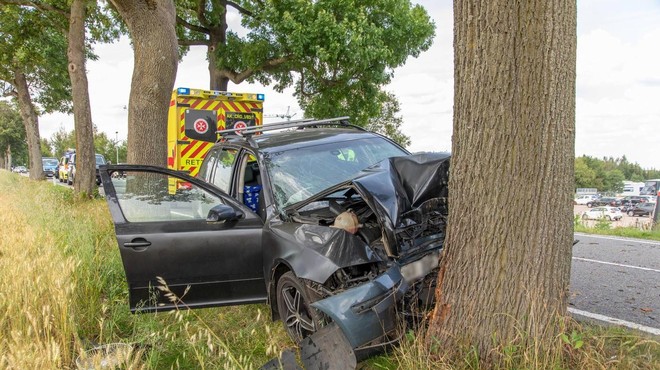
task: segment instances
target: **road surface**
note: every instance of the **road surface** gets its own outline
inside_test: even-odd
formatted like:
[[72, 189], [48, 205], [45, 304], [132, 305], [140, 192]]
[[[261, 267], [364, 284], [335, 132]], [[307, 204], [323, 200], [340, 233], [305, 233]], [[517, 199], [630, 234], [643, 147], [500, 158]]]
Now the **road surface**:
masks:
[[641, 326], [636, 328], [660, 336], [660, 242], [616, 237], [580, 234], [576, 234], [575, 238], [581, 241], [573, 249], [572, 269], [570, 286], [569, 311], [577, 316], [588, 317], [601, 321], [606, 320], [597, 315]]

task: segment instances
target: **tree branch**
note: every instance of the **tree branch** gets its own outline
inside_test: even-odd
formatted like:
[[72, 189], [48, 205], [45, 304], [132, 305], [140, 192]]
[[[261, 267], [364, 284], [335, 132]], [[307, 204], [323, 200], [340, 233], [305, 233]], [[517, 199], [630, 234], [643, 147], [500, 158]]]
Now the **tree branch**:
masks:
[[177, 24], [181, 25], [190, 30], [206, 34], [210, 34], [210, 30], [208, 28], [195, 25], [188, 22], [182, 18], [177, 15], [176, 18]]
[[23, 0], [0, 0], [0, 4], [4, 5], [8, 5], [25, 6], [34, 8], [43, 11], [49, 11], [58, 13], [67, 17], [70, 15], [69, 11], [54, 6], [47, 3]]
[[291, 59], [290, 56], [284, 56], [286, 57], [277, 58], [266, 61], [255, 69], [249, 68], [241, 72], [237, 73], [233, 71], [225, 70], [219, 71], [219, 76], [228, 78], [235, 84], [239, 84], [254, 74], [259, 71], [266, 71], [271, 70], [282, 64], [283, 64]]
[[178, 40], [178, 45], [183, 46], [210, 46], [210, 41], [208, 40]]
[[227, 2], [226, 0], [226, 4], [232, 7], [237, 10], [242, 14], [249, 16], [253, 16], [252, 12], [242, 7], [238, 4], [228, 0]]
[[197, 5], [197, 17], [200, 22], [203, 26], [208, 27], [209, 23], [204, 13], [206, 0], [198, 0]]

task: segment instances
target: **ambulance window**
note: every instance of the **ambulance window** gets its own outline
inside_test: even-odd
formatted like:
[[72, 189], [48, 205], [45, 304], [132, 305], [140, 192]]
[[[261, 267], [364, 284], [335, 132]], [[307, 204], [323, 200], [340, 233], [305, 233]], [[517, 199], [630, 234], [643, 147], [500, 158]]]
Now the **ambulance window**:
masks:
[[214, 166], [212, 178], [212, 183], [219, 188], [229, 194], [231, 189], [232, 173], [236, 159], [237, 149], [222, 149], [214, 163], [210, 164]]

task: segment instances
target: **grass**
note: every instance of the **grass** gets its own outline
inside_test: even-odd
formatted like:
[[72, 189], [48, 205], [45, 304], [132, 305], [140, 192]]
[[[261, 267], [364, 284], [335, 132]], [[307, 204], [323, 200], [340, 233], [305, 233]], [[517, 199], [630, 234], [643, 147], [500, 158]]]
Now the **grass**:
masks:
[[652, 228], [626, 227], [611, 227], [611, 222], [603, 220], [595, 223], [593, 227], [587, 227], [577, 214], [574, 219], [574, 231], [590, 234], [616, 236], [660, 241], [660, 225], [656, 225]]
[[[129, 314], [128, 295], [111, 219], [104, 200], [75, 200], [70, 190], [44, 182], [35, 182], [6, 171], [0, 171], [0, 322], [0, 369], [74, 369], [79, 358], [96, 346], [117, 343], [126, 343], [133, 349], [121, 360], [125, 369], [255, 369], [293, 345], [286, 335], [280, 322], [272, 323], [267, 305], [255, 305], [137, 315]], [[573, 323], [566, 340], [557, 337], [557, 345], [562, 347], [566, 356], [553, 360], [549, 367], [559, 369], [645, 369], [660, 368], [660, 346], [657, 342], [620, 329], [583, 326]], [[400, 346], [385, 355], [374, 357], [360, 364], [360, 369], [479, 369], [478, 361], [467, 349], [464, 361], [451, 363], [441, 358], [441, 344], [431, 352], [415, 334], [410, 331]], [[502, 361], [497, 368], [508, 369], [538, 368], [538, 354], [513, 346], [504, 346], [500, 349]], [[578, 339], [584, 343], [576, 349]]]
[[152, 314], [132, 315], [128, 308], [128, 295], [111, 219], [104, 200], [75, 200], [70, 190], [44, 182], [35, 182], [5, 171], [0, 171], [0, 258], [0, 369], [52, 369], [75, 368], [75, 360], [86, 351], [100, 344], [125, 343], [134, 345], [133, 357], [126, 360], [129, 368], [160, 369], [166, 368], [199, 369], [233, 368], [240, 369], [257, 368], [286, 348], [294, 347], [280, 324], [270, 322], [268, 306], [257, 305]]

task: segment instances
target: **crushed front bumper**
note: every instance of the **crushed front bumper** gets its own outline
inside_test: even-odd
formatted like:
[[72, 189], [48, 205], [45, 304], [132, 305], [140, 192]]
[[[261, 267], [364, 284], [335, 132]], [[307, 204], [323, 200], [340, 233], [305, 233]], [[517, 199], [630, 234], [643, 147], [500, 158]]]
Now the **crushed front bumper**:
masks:
[[412, 262], [402, 265], [395, 263], [382, 274], [370, 281], [313, 303], [312, 306], [327, 315], [341, 330], [352, 348], [358, 349], [391, 332], [401, 323], [403, 315], [398, 309], [399, 304], [406, 294], [410, 287], [433, 271], [438, 265], [440, 254], [439, 248]]

